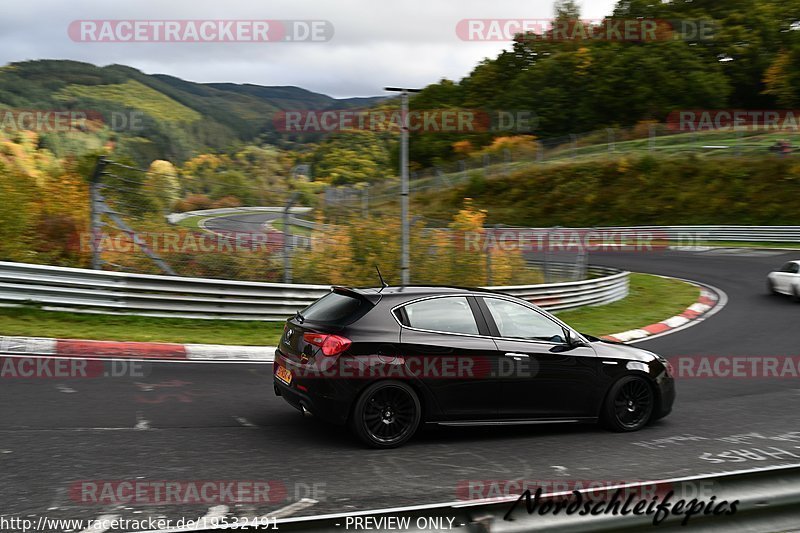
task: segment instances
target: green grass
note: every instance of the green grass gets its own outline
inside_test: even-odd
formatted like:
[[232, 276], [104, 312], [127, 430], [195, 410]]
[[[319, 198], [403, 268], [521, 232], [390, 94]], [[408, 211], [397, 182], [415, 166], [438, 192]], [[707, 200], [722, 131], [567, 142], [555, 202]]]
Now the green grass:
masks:
[[283, 322], [236, 321], [163, 318], [45, 311], [33, 308], [0, 308], [0, 335], [36, 336], [101, 340], [221, 344], [240, 345], [276, 345], [282, 332]]
[[[203, 320], [75, 313], [45, 311], [34, 308], [0, 308], [0, 335], [37, 336], [102, 340], [224, 344], [237, 345], [276, 345], [282, 332], [283, 322]], [[648, 325], [680, 313], [698, 298], [699, 292], [697, 288], [684, 282], [643, 274], [633, 273], [630, 282], [630, 295], [624, 300], [607, 305], [559, 313], [559, 317], [580, 331], [594, 335], [611, 334]]]
[[201, 223], [217, 218], [236, 216], [240, 214], [253, 214], [249, 211], [242, 211], [240, 212], [235, 212], [223, 214], [209, 215], [195, 215], [189, 216], [177, 222], [178, 226], [184, 227], [192, 229], [203, 230]]
[[[238, 212], [231, 213], [212, 215], [193, 215], [185, 218], [176, 223], [178, 224], [176, 225], [193, 229], [203, 230], [201, 224], [202, 222], [216, 218], [235, 216], [239, 213]], [[247, 212], [241, 212], [246, 214]]]
[[191, 216], [181, 220], [176, 224], [179, 226], [198, 230], [202, 229], [199, 223], [211, 217], [203, 216]]
[[[291, 233], [294, 235], [311, 236], [314, 231], [309, 228], [303, 226], [299, 226], [294, 224], [290, 224], [291, 228]], [[284, 226], [283, 220], [274, 220], [269, 223], [278, 231], [282, 231]]]
[[204, 117], [192, 108], [183, 105], [170, 97], [135, 80], [129, 80], [122, 84], [104, 85], [68, 85], [55, 94], [55, 99], [66, 100], [81, 98], [110, 102], [143, 111], [153, 117], [169, 121], [183, 123], [192, 123], [200, 120]]
[[612, 334], [643, 327], [681, 313], [699, 298], [699, 288], [684, 282], [646, 274], [632, 273], [630, 279], [630, 294], [626, 299], [603, 306], [590, 307], [558, 313], [558, 317], [579, 331], [591, 335], [599, 336]]

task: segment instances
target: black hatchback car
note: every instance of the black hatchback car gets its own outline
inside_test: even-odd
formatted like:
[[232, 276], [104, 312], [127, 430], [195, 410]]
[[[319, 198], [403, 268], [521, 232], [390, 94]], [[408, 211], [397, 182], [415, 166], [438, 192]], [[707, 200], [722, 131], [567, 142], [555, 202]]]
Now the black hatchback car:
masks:
[[671, 366], [665, 359], [645, 350], [580, 334], [530, 302], [492, 291], [451, 287], [406, 286], [365, 289], [338, 287], [287, 321], [276, 354], [273, 373], [275, 393], [299, 410], [337, 424], [348, 425], [363, 442], [377, 448], [397, 447], [407, 441], [422, 423], [445, 425], [485, 425], [599, 421], [615, 431], [633, 431], [670, 413], [675, 395]]

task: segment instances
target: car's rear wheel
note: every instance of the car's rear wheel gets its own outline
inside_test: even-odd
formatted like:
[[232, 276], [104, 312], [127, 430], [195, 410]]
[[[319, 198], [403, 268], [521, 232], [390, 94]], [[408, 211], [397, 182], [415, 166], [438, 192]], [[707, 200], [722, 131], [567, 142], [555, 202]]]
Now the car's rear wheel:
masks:
[[638, 376], [626, 376], [615, 383], [611, 388], [604, 404], [603, 421], [610, 430], [622, 432], [635, 431], [646, 425], [650, 420], [653, 414], [655, 403], [655, 397], [653, 389], [647, 380]]
[[398, 381], [382, 381], [374, 383], [365, 389], [356, 402], [350, 420], [351, 429], [366, 444], [375, 448], [393, 448], [401, 445], [411, 438], [418, 428], [421, 418], [421, 407], [419, 399], [413, 389], [406, 384]]

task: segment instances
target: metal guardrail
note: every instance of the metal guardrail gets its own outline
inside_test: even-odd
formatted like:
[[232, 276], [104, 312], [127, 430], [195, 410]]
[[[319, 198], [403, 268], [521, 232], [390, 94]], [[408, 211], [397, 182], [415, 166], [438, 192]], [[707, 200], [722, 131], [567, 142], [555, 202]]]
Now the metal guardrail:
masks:
[[[554, 228], [550, 227], [533, 228], [510, 226], [504, 226], [499, 230], [526, 230], [539, 231], [548, 233], [552, 232], [576, 230], [581, 231], [608, 231], [630, 233], [652, 232], [654, 237], [686, 242], [711, 241], [762, 242], [774, 242], [778, 243], [789, 242], [800, 243], [800, 226], [763, 226], [741, 225], [694, 225], [660, 226], [612, 226], [575, 228], [559, 227]], [[312, 229], [317, 226], [313, 222], [292, 217], [292, 223], [301, 226]]]
[[[0, 305], [32, 304], [51, 310], [168, 317], [279, 321], [303, 308], [330, 290], [327, 285], [265, 283], [124, 273], [9, 262], [0, 262]], [[490, 288], [523, 298], [552, 311], [609, 303], [625, 297], [628, 293], [629, 272], [591, 266], [590, 270], [604, 276], [586, 281]]]
[[[568, 513], [563, 507], [559, 512], [552, 511], [558, 501], [574, 502], [577, 498], [572, 491], [543, 493], [530, 515], [523, 500], [512, 511], [512, 506], [519, 496], [479, 501], [458, 501], [445, 503], [305, 517], [272, 518], [268, 524], [271, 528], [292, 532], [334, 533], [350, 529], [366, 529], [355, 525], [369, 517], [369, 530], [377, 533], [392, 531], [437, 531], [446, 530], [468, 533], [520, 533], [534, 531], [562, 532], [597, 531], [621, 532], [686, 531], [794, 531], [800, 521], [800, 465], [786, 465], [767, 468], [611, 485], [601, 484], [602, 488], [578, 490], [582, 503], [603, 504], [599, 514], [583, 514], [575, 509]], [[647, 507], [631, 512], [639, 500], [648, 504], [655, 499], [657, 505], [667, 501], [666, 512], [647, 511]], [[618, 499], [617, 512], [604, 512], [614, 506], [610, 502], [618, 489], [621, 495]], [[185, 530], [196, 532], [221, 530], [205, 525]], [[627, 495], [634, 495], [626, 513], [622, 512]], [[257, 531], [256, 527], [243, 527], [240, 531]], [[693, 514], [686, 518], [691, 506], [696, 506]], [[736, 511], [728, 513], [734, 503]]]
[[602, 229], [614, 229], [634, 231], [645, 231], [652, 230], [657, 236], [665, 235], [671, 240], [689, 242], [717, 241], [756, 242], [779, 242], [783, 243], [794, 242], [800, 243], [800, 226], [755, 226], [733, 225], [686, 225], [684, 226], [651, 226], [607, 228]]
[[530, 301], [551, 312], [577, 308], [583, 306], [608, 304], [626, 297], [629, 290], [629, 272], [621, 271], [607, 267], [589, 266], [588, 273], [596, 278], [587, 280], [523, 286], [495, 286], [490, 288], [494, 290], [518, 297]]
[[768, 242], [785, 243], [793, 242], [800, 243], [800, 226], [757, 226], [735, 225], [681, 225], [677, 226], [614, 226], [574, 228], [561, 227], [555, 228], [537, 228], [503, 227], [502, 230], [557, 232], [579, 231], [583, 232], [602, 231], [625, 233], [630, 233], [634, 235], [650, 232], [654, 238], [664, 238], [675, 241], [695, 244], [704, 241]]
[[[221, 208], [190, 211], [179, 213], [170, 213], [166, 218], [170, 223], [175, 224], [186, 218], [195, 216], [208, 217], [213, 217], [227, 215], [234, 215], [246, 213], [283, 213], [284, 207], [236, 207], [234, 208]], [[289, 213], [298, 214], [304, 214], [312, 211], [312, 208], [306, 207], [291, 207]]]
[[290, 215], [290, 224], [294, 225], [308, 229], [314, 230], [320, 227], [320, 225], [313, 221], [301, 219]]

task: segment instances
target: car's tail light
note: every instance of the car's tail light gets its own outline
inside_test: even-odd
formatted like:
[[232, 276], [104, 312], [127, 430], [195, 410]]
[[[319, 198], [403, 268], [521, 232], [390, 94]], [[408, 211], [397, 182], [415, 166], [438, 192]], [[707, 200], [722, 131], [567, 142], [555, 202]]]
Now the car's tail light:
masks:
[[308, 332], [304, 334], [304, 341], [310, 344], [319, 347], [324, 355], [329, 356], [337, 355], [345, 351], [352, 343], [352, 341], [344, 337], [336, 335], [321, 333], [314, 333]]

